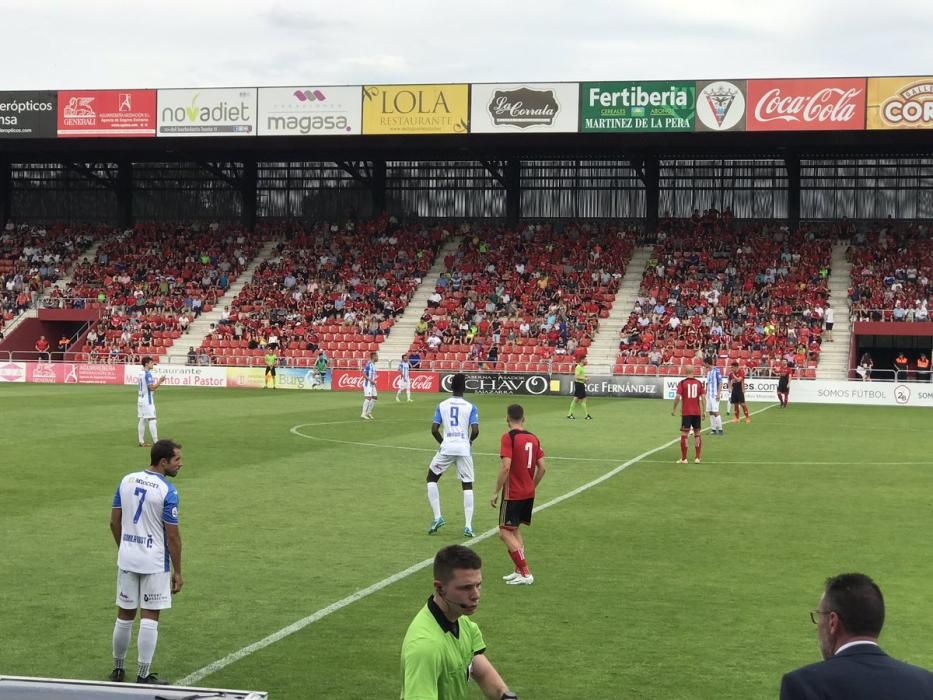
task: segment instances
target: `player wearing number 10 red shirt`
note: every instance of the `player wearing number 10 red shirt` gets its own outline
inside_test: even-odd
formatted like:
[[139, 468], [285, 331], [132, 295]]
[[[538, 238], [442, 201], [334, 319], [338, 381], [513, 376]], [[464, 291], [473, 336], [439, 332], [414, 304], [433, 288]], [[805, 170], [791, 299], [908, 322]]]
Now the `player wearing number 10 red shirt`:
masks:
[[518, 529], [521, 524], [530, 525], [536, 488], [545, 474], [544, 454], [537, 437], [524, 429], [524, 413], [522, 405], [514, 404], [507, 408], [507, 424], [510, 430], [501, 437], [500, 452], [502, 465], [490, 503], [493, 508], [497, 507], [497, 501], [501, 492], [502, 500], [500, 508], [499, 533], [515, 566], [514, 572], [502, 578], [510, 585], [529, 585], [535, 582], [525, 559], [524, 541]]
[[693, 368], [688, 366], [685, 371], [686, 377], [678, 385], [671, 415], [675, 415], [678, 405], [682, 401], [681, 439], [680, 437], [681, 457], [678, 463], [685, 464], [687, 460], [687, 438], [690, 431], [694, 432], [695, 462], [699, 464], [702, 449], [701, 428], [701, 421], [706, 418], [705, 402], [703, 400], [705, 389], [702, 383], [695, 378]]

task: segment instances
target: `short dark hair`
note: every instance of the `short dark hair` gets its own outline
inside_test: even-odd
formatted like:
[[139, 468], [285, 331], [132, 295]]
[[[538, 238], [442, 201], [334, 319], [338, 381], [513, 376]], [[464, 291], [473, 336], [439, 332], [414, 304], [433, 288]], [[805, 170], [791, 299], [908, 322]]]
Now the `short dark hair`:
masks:
[[876, 583], [866, 575], [859, 573], [845, 573], [827, 579], [825, 591], [825, 603], [828, 611], [836, 612], [847, 632], [854, 636], [879, 637], [884, 623], [885, 611], [882, 593]]
[[458, 373], [453, 376], [451, 383], [451, 389], [453, 394], [457, 395], [461, 395], [465, 392], [466, 384], [466, 376], [462, 373]]
[[520, 422], [524, 417], [524, 411], [523, 407], [519, 404], [510, 404], [507, 409], [507, 415], [509, 420], [513, 422]]
[[144, 356], [141, 360], [141, 365], [145, 366], [147, 364], [151, 362], [152, 362], [152, 357], [147, 355], [148, 356]]
[[150, 466], [157, 466], [162, 459], [170, 460], [173, 458], [176, 449], [181, 449], [182, 446], [170, 439], [160, 439], [153, 444], [150, 453]]
[[433, 567], [433, 574], [435, 579], [444, 583], [448, 582], [454, 577], [454, 570], [458, 569], [481, 570], [482, 562], [480, 556], [473, 550], [462, 545], [455, 545], [445, 547], [438, 551], [435, 557]]

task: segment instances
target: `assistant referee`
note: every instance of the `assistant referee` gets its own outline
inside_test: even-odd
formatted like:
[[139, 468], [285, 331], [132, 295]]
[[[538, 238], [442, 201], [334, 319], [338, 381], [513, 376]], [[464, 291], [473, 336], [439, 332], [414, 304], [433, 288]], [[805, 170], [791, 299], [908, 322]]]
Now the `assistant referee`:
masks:
[[461, 545], [449, 545], [436, 554], [433, 567], [434, 593], [411, 622], [403, 642], [401, 653], [401, 700], [465, 700], [469, 697], [468, 682], [472, 677], [487, 698], [504, 700], [517, 699], [485, 655], [486, 645], [478, 626], [469, 618], [477, 610], [482, 582], [481, 559], [473, 550]]

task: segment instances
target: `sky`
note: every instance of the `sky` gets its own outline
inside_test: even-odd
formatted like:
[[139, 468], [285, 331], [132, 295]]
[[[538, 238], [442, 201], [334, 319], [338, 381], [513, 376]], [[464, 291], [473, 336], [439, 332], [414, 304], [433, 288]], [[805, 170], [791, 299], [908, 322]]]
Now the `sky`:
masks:
[[558, 2], [554, 0], [380, 1], [173, 0], [122, 2], [107, 0], [0, 0], [0, 90], [45, 89], [307, 85], [457, 82], [503, 82], [897, 75], [933, 74], [933, 2], [921, 0], [781, 0], [640, 0]]

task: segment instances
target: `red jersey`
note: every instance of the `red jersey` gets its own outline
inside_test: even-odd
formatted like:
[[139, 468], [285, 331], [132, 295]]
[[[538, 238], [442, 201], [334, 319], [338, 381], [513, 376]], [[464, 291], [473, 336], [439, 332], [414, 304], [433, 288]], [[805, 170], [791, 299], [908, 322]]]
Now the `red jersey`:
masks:
[[705, 389], [702, 383], [698, 380], [689, 376], [678, 384], [676, 395], [682, 400], [682, 416], [697, 416], [701, 415], [701, 400], [705, 393]]
[[502, 435], [500, 447], [500, 457], [511, 459], [508, 482], [504, 486], [503, 500], [524, 500], [534, 498], [535, 494], [534, 477], [538, 460], [545, 456], [538, 439], [533, 433], [521, 430], [512, 430]]
[[740, 388], [744, 388], [744, 383], [746, 374], [744, 369], [739, 369], [736, 371], [729, 373], [730, 387], [732, 383], [738, 384]]

